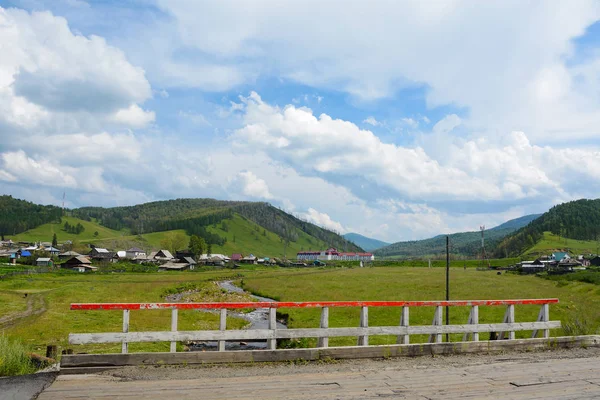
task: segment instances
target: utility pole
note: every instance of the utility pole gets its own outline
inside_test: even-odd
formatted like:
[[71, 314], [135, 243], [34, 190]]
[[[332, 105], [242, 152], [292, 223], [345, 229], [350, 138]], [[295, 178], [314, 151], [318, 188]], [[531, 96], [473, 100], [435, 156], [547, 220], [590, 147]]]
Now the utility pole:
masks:
[[[450, 288], [449, 283], [449, 269], [450, 265], [449, 258], [449, 237], [447, 234], [446, 239], [446, 301], [449, 301], [450, 297], [449, 288]], [[446, 325], [449, 325], [449, 306], [446, 306]], [[446, 334], [446, 342], [449, 342], [449, 334]]]

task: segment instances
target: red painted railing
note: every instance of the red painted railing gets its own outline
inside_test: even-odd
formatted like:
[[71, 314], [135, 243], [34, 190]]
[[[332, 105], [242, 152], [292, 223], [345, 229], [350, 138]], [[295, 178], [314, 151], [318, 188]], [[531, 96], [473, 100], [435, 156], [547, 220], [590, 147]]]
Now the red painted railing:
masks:
[[560, 301], [555, 298], [548, 299], [525, 299], [503, 300], [471, 300], [449, 301], [334, 301], [312, 302], [235, 302], [193, 303], [71, 303], [71, 310], [127, 310], [162, 309], [234, 309], [257, 308], [311, 308], [334, 307], [435, 307], [458, 306], [496, 306], [519, 305], [531, 305], [554, 304]]

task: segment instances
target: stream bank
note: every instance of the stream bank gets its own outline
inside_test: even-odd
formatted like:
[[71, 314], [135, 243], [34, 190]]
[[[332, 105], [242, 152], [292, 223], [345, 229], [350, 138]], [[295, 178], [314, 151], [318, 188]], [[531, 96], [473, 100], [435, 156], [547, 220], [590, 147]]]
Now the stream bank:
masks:
[[[268, 329], [269, 325], [269, 308], [258, 308], [247, 313], [236, 312], [228, 310], [228, 315], [247, 320], [251, 324], [245, 329]], [[267, 349], [266, 341], [227, 341], [225, 346], [226, 350], [244, 350]], [[268, 298], [254, 295], [244, 291], [243, 289], [233, 284], [233, 280], [218, 282], [219, 287], [230, 293], [246, 294], [260, 302], [272, 302], [276, 300]], [[190, 351], [217, 351], [217, 341], [208, 341], [206, 342], [194, 342], [187, 345]], [[277, 323], [277, 329], [288, 329], [285, 324], [278, 320]]]

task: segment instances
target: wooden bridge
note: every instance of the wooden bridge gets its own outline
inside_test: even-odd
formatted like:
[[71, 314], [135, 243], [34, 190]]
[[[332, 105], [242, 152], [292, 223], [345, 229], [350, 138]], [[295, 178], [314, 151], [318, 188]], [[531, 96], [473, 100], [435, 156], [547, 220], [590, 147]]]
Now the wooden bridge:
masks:
[[[71, 304], [71, 310], [123, 310], [123, 332], [85, 333], [69, 334], [69, 344], [122, 343], [122, 354], [82, 355], [71, 355], [63, 357], [62, 365], [66, 367], [87, 366], [135, 365], [142, 363], [184, 363], [270, 361], [295, 359], [348, 358], [412, 355], [429, 350], [421, 344], [416, 347], [411, 345], [410, 335], [429, 335], [428, 344], [437, 345], [437, 351], [448, 352], [456, 351], [458, 343], [461, 351], [474, 351], [524, 343], [533, 346], [546, 345], [550, 337], [550, 329], [561, 328], [560, 321], [549, 321], [549, 305], [558, 303], [558, 299], [491, 300], [439, 301], [374, 301], [274, 302], [204, 303], [97, 303]], [[170, 355], [166, 353], [140, 353], [128, 354], [128, 344], [136, 342], [171, 342], [170, 351], [176, 353], [176, 342], [181, 341], [218, 341], [217, 352], [187, 352]], [[276, 311], [282, 308], [321, 308], [320, 326], [313, 328], [289, 329], [277, 329]], [[220, 310], [220, 330], [184, 331], [178, 330], [178, 310]], [[160, 309], [172, 309], [171, 330], [160, 331], [134, 332], [129, 331], [130, 312], [149, 312]], [[268, 308], [268, 329], [238, 330], [228, 330], [226, 322], [228, 310]], [[338, 307], [360, 307], [359, 327], [329, 327], [329, 309]], [[369, 326], [369, 307], [393, 307], [399, 309], [399, 324], [395, 326]], [[470, 313], [465, 325], [443, 325], [443, 307], [470, 307]], [[300, 338], [317, 338], [317, 348], [285, 350], [276, 348], [278, 339], [295, 339]], [[267, 341], [267, 350], [225, 351], [225, 341], [261, 341]], [[496, 323], [479, 323], [479, 307], [506, 307], [503, 320]], [[433, 309], [432, 325], [410, 325], [410, 308], [428, 307]], [[515, 307], [523, 305], [540, 305], [537, 321], [515, 323]], [[397, 336], [396, 345], [378, 346], [369, 345], [369, 337], [378, 335]], [[355, 336], [357, 340], [357, 346], [329, 347], [329, 338]], [[443, 343], [443, 334], [463, 334], [463, 342]], [[531, 331], [534, 338], [541, 332], [542, 339], [515, 339], [517, 331]], [[480, 342], [480, 333], [497, 333], [500, 340], [493, 343], [486, 341]]]

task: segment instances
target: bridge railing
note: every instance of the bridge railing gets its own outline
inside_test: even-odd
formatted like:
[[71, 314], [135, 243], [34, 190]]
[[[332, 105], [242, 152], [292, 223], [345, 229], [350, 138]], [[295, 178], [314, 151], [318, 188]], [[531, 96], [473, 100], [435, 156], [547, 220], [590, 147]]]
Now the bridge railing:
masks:
[[[443, 301], [346, 301], [304, 302], [174, 303], [77, 303], [71, 304], [71, 310], [123, 310], [123, 332], [97, 333], [73, 333], [69, 335], [69, 344], [122, 343], [122, 353], [128, 353], [128, 343], [139, 342], [171, 342], [170, 351], [176, 353], [176, 342], [181, 341], [218, 341], [218, 351], [225, 351], [225, 341], [240, 341], [267, 340], [267, 349], [276, 350], [276, 339], [318, 338], [318, 347], [328, 347], [329, 337], [357, 336], [357, 346], [369, 346], [369, 336], [384, 335], [397, 335], [397, 344], [410, 344], [410, 335], [429, 335], [429, 343], [442, 343], [442, 334], [463, 334], [463, 341], [479, 341], [479, 333], [494, 332], [498, 334], [498, 339], [515, 339], [515, 331], [531, 331], [534, 339], [540, 330], [545, 338], [549, 337], [549, 329], [561, 328], [561, 321], [549, 321], [549, 305], [559, 303], [557, 298], [545, 299], [489, 300]], [[129, 318], [131, 310], [155, 310], [158, 309], [172, 309], [171, 331], [129, 332]], [[276, 320], [276, 310], [282, 308], [321, 308], [320, 324], [319, 328], [277, 329]], [[227, 310], [240, 309], [257, 309], [260, 308], [269, 309], [269, 329], [237, 330], [226, 330]], [[220, 310], [220, 330], [178, 331], [178, 310]], [[358, 327], [329, 328], [329, 309], [336, 307], [360, 307], [360, 321]], [[400, 309], [399, 326], [369, 326], [368, 312], [370, 307], [395, 307]], [[470, 314], [467, 323], [462, 325], [442, 325], [443, 307], [470, 307]], [[506, 306], [503, 322], [479, 324], [479, 310], [480, 306]], [[410, 308], [430, 307], [434, 308], [432, 325], [410, 325]], [[515, 309], [516, 305], [539, 305], [540, 309], [537, 320], [533, 322], [515, 322]]]

